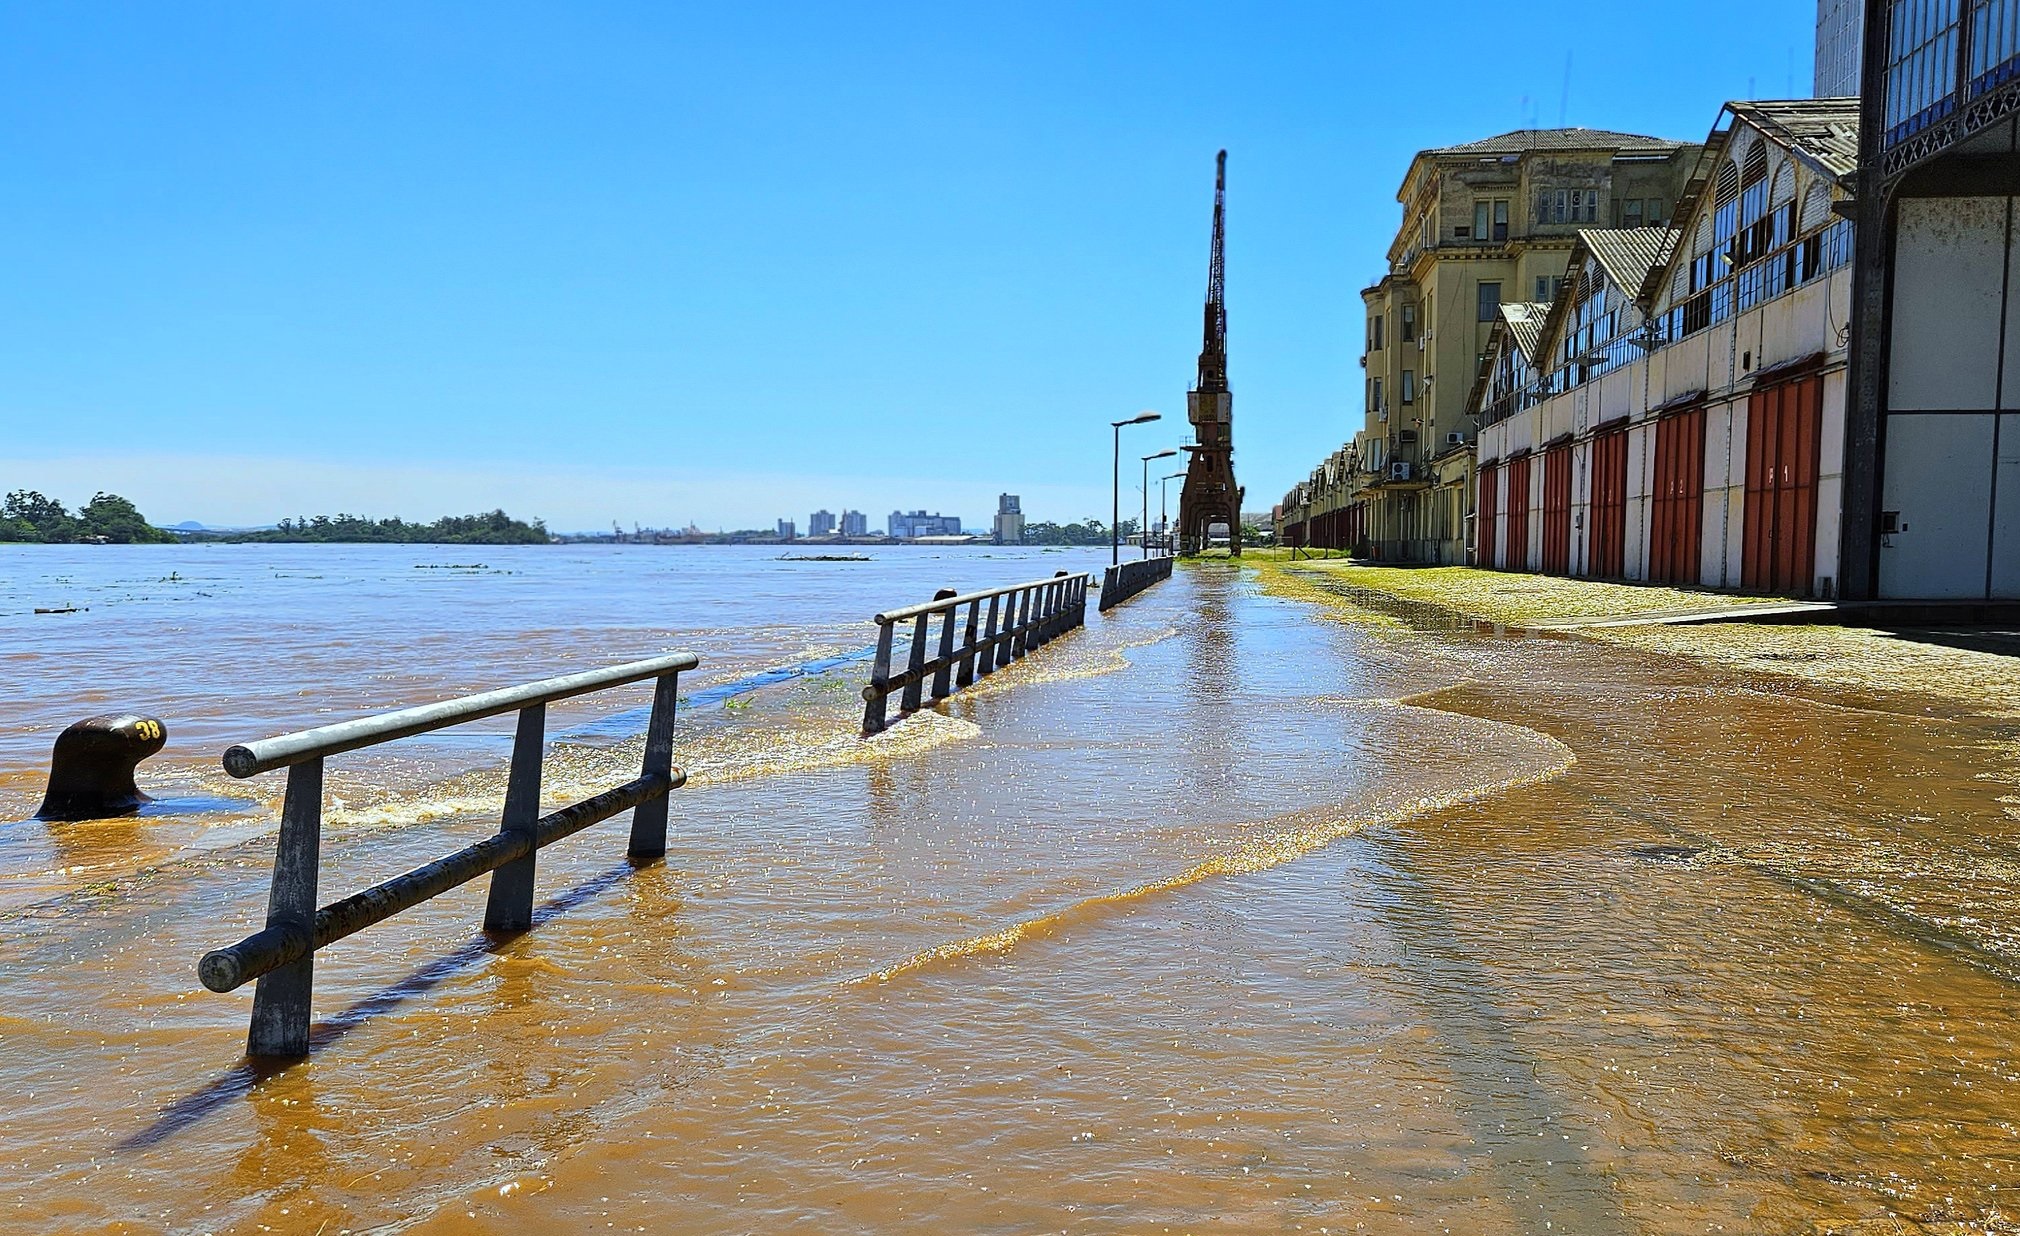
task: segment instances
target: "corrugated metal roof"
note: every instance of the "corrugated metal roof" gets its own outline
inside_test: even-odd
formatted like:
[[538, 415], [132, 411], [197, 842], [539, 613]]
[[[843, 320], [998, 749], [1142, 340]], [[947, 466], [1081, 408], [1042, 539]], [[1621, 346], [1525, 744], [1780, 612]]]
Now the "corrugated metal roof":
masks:
[[1551, 307], [1548, 302], [1508, 302], [1501, 305], [1500, 310], [1511, 335], [1525, 359], [1534, 364], [1540, 343], [1543, 326]]
[[1644, 135], [1599, 129], [1573, 127], [1550, 129], [1524, 129], [1470, 142], [1427, 150], [1423, 153], [1433, 155], [1482, 155], [1517, 154], [1530, 151], [1611, 150], [1654, 153], [1666, 153], [1683, 147], [1686, 143]]
[[1855, 172], [1858, 163], [1860, 101], [1857, 97], [1729, 102], [1726, 108], [1735, 116], [1835, 178]]
[[1632, 298], [1638, 295], [1650, 271], [1666, 263], [1677, 242], [1680, 233], [1667, 226], [1614, 229], [1579, 229], [1578, 239], [1597, 259], [1611, 280]]

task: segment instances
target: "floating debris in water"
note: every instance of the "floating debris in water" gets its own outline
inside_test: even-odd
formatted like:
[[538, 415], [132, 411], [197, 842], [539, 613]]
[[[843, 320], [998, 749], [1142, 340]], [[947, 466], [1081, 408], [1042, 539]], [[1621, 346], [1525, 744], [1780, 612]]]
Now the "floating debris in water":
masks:
[[1650, 862], [1679, 863], [1691, 862], [1703, 853], [1703, 848], [1673, 844], [1650, 844], [1633, 847], [1631, 853], [1636, 857]]

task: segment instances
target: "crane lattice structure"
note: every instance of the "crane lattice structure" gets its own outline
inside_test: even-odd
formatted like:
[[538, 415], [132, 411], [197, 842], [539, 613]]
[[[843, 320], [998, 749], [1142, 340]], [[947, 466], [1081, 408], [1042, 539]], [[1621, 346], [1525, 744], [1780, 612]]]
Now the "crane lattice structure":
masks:
[[1226, 150], [1221, 150], [1217, 158], [1208, 286], [1204, 308], [1203, 346], [1199, 357], [1197, 381], [1186, 402], [1195, 443], [1185, 446], [1189, 459], [1180, 497], [1178, 525], [1180, 553], [1196, 554], [1206, 547], [1214, 524], [1226, 524], [1231, 555], [1241, 554], [1240, 506], [1243, 492], [1235, 482], [1232, 460], [1231, 394], [1227, 380], [1226, 317], [1224, 294], [1224, 214]]

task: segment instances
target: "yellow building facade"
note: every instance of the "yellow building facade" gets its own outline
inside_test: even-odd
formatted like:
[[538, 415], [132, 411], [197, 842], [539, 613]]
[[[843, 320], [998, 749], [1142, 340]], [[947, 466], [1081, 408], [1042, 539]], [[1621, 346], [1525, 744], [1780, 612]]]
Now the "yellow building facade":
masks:
[[1669, 221], [1701, 148], [1694, 144], [1610, 131], [1575, 128], [1520, 131], [1416, 154], [1398, 192], [1403, 224], [1388, 249], [1386, 273], [1362, 292], [1365, 323], [1361, 424], [1351, 438], [1283, 501], [1279, 532], [1287, 543], [1340, 547], [1387, 561], [1458, 563], [1469, 561], [1473, 446], [1478, 430], [1469, 396], [1502, 304], [1553, 299], [1579, 228], [1652, 226]]

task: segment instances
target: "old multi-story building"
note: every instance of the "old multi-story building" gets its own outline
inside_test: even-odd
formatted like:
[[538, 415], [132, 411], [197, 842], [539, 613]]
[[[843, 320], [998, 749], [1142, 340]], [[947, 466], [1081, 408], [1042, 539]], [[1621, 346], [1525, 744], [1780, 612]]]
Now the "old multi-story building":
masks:
[[[1728, 103], [1708, 140], [1671, 227], [1581, 232], [1535, 345], [1522, 350], [1510, 330], [1496, 332], [1474, 391], [1479, 419], [1476, 557], [1481, 566], [1808, 595], [1832, 595], [1839, 584], [1839, 519], [1845, 475], [1844, 394], [1850, 302], [1851, 224], [1832, 209], [1851, 197], [1844, 181], [1857, 162], [1858, 99]], [[1502, 382], [1495, 375], [1525, 373], [1529, 381]]]
[[1387, 274], [1362, 292], [1366, 319], [1362, 427], [1315, 475], [1302, 502], [1285, 501], [1284, 536], [1298, 544], [1320, 528], [1333, 544], [1386, 560], [1454, 563], [1467, 561], [1473, 440], [1477, 427], [1469, 398], [1489, 336], [1503, 320], [1503, 303], [1550, 301], [1564, 275], [1568, 255], [1580, 229], [1656, 226], [1669, 221], [1700, 149], [1692, 144], [1605, 130], [1575, 128], [1519, 131], [1417, 154], [1398, 192], [1404, 222], [1389, 249]]

